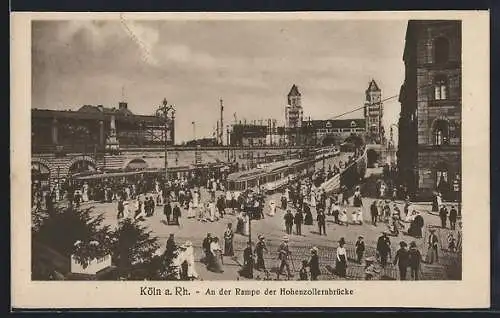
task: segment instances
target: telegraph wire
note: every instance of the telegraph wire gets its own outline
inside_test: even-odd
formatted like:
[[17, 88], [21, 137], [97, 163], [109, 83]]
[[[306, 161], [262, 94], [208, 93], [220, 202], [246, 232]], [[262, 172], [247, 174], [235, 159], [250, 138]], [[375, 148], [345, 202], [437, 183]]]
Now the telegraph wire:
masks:
[[[328, 118], [327, 120], [333, 120], [344, 116], [351, 113], [362, 110], [366, 107], [372, 106], [379, 105], [385, 102], [399, 97], [401, 95], [397, 94], [396, 94], [389, 97], [385, 98], [378, 102], [365, 104], [363, 106], [359, 106], [343, 113]], [[449, 80], [455, 78], [461, 78], [461, 74], [454, 74], [456, 75], [448, 76], [447, 79]], [[436, 85], [434, 84], [425, 84], [427, 85], [422, 85], [417, 88], [421, 89], [429, 87], [433, 87]], [[418, 78], [418, 76], [423, 77], [423, 75], [417, 75]], [[418, 102], [422, 100], [417, 100], [417, 102]]]

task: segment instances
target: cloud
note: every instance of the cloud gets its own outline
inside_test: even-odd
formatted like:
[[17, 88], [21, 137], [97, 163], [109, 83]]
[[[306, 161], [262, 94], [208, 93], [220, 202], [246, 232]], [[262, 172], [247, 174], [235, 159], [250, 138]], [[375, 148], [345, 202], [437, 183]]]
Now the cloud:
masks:
[[[76, 21], [37, 21], [33, 23], [33, 106], [59, 109], [89, 104], [117, 105], [123, 88], [130, 108], [137, 113], [151, 113], [164, 97], [178, 105], [178, 123], [189, 123], [196, 117], [198, 134], [210, 134], [217, 117], [216, 111], [219, 98], [224, 98], [228, 118], [236, 111], [239, 118], [257, 119], [263, 117], [274, 117], [281, 121], [288, 91], [294, 82], [302, 90], [305, 115], [319, 117], [341, 113], [362, 103], [368, 82], [373, 77], [380, 84], [384, 94], [398, 92], [405, 71], [401, 59], [405, 24], [369, 22], [275, 22], [231, 21]], [[179, 124], [178, 138], [191, 138], [191, 127]]]

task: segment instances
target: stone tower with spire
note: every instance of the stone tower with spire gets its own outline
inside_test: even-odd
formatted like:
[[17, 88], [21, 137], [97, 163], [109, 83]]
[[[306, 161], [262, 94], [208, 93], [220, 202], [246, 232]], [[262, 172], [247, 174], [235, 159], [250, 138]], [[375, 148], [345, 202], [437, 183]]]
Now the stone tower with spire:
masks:
[[290, 128], [296, 128], [301, 127], [303, 119], [303, 110], [301, 100], [301, 94], [298, 89], [297, 85], [293, 84], [287, 96], [287, 104], [285, 108], [285, 127]]
[[374, 79], [372, 79], [369, 84], [365, 92], [366, 96], [364, 106], [364, 115], [366, 124], [366, 128], [367, 136], [371, 142], [379, 143], [385, 143], [385, 133], [382, 121], [383, 115], [383, 104], [381, 100], [381, 90], [378, 86]]

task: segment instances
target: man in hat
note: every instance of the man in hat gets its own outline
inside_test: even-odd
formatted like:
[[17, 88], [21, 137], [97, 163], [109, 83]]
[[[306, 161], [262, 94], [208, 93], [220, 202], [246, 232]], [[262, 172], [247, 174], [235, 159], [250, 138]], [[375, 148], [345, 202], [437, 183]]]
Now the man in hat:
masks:
[[411, 272], [411, 277], [415, 280], [419, 280], [419, 273], [421, 264], [422, 256], [420, 252], [417, 248], [416, 244], [413, 240], [410, 244], [409, 256], [408, 261]]
[[172, 209], [169, 201], [166, 201], [164, 207], [164, 215], [165, 215], [167, 220], [167, 224], [170, 224], [171, 215], [172, 213]]
[[283, 241], [280, 245], [278, 251], [278, 258], [280, 261], [280, 265], [277, 274], [277, 279], [279, 279], [280, 272], [281, 273], [282, 273], [284, 268], [286, 268], [288, 276], [288, 277], [292, 277], [292, 275], [290, 271], [289, 260], [291, 253], [289, 249], [288, 240], [289, 242], [288, 236], [283, 237]]
[[296, 233], [297, 235], [301, 235], [301, 226], [303, 222], [303, 216], [301, 211], [296, 211], [295, 215], [294, 216], [294, 222], [296, 226]]
[[406, 249], [407, 245], [406, 242], [402, 241], [400, 243], [400, 248], [396, 253], [393, 263], [394, 265], [398, 264], [400, 276], [400, 280], [406, 280], [407, 269], [409, 265], [409, 253]]
[[364, 238], [361, 234], [358, 238], [358, 239], [355, 244], [355, 249], [357, 257], [357, 261], [360, 265], [361, 263], [365, 249], [365, 244], [363, 240]]
[[448, 215], [448, 211], [445, 205], [442, 205], [439, 211], [439, 215], [441, 222], [441, 226], [442, 228], [446, 228], [446, 222]]
[[258, 270], [262, 270], [266, 271], [266, 269], [263, 254], [268, 251], [265, 242], [265, 238], [262, 234], [258, 236], [258, 241], [255, 247], [256, 263], [255, 269]]
[[377, 247], [377, 251], [380, 257], [380, 260], [382, 267], [385, 267], [387, 263], [387, 260], [391, 250], [390, 249], [390, 240], [388, 236], [386, 231], [385, 230], [379, 238], [378, 237]]
[[428, 240], [428, 244], [427, 261], [430, 265], [431, 264], [438, 261], [438, 237], [435, 233], [436, 229], [430, 229], [430, 234]]
[[181, 211], [179, 205], [180, 204], [176, 202], [172, 212], [173, 214], [173, 221], [174, 225], [176, 225], [180, 226], [179, 218], [181, 217]]
[[249, 278], [253, 278], [253, 272], [252, 268], [254, 264], [253, 263], [252, 243], [251, 242], [247, 242], [247, 246], [244, 251], [243, 254], [244, 263], [243, 264], [243, 273], [245, 273], [245, 276]]
[[312, 247], [310, 253], [311, 251], [311, 256], [309, 261], [308, 264], [310, 271], [311, 276], [311, 280], [317, 280], [318, 276], [321, 274], [320, 271], [318, 252], [318, 251], [317, 247]]
[[284, 217], [285, 223], [286, 232], [288, 235], [292, 234], [292, 229], [293, 225], [294, 217], [291, 211], [292, 210], [287, 210], [287, 211]]
[[449, 218], [450, 226], [451, 230], [455, 230], [456, 228], [456, 223], [458, 214], [457, 210], [455, 206], [453, 206], [450, 210], [448, 218]]
[[370, 207], [370, 211], [371, 215], [372, 225], [377, 226], [378, 211], [377, 204], [377, 200], [374, 200], [371, 205]]
[[323, 210], [320, 210], [318, 211], [317, 220], [319, 232], [319, 236], [320, 235], [324, 234], [326, 237], [326, 218]]

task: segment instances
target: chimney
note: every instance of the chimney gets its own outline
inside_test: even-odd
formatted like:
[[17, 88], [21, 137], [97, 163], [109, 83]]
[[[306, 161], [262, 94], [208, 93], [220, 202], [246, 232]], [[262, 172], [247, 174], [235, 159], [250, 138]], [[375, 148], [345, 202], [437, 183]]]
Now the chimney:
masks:
[[119, 102], [119, 110], [124, 110], [128, 108], [128, 104], [125, 102]]

